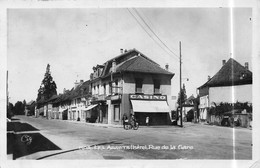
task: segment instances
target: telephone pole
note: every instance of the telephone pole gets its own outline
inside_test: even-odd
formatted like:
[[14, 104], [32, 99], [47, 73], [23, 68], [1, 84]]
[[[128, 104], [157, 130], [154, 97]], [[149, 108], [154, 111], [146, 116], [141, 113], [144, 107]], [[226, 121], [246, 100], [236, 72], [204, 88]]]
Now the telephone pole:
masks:
[[182, 65], [181, 67], [182, 62], [181, 47], [181, 41], [179, 42], [180, 56], [180, 127], [183, 127], [182, 116], [182, 67], [181, 69]]
[[9, 106], [9, 97], [8, 84], [8, 72], [7, 70], [6, 79], [6, 88], [7, 102], [7, 109]]

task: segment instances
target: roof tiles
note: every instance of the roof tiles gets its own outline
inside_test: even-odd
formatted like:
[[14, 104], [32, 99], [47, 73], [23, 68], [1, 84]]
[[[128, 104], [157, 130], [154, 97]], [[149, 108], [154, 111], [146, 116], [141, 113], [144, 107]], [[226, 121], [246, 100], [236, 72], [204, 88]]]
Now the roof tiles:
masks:
[[235, 60], [232, 58], [230, 58], [227, 63], [225, 63], [217, 73], [208, 81], [203, 85], [199, 87], [199, 89], [202, 88], [207, 87], [226, 86], [242, 85], [247, 84], [252, 84], [252, 72], [247, 69]]

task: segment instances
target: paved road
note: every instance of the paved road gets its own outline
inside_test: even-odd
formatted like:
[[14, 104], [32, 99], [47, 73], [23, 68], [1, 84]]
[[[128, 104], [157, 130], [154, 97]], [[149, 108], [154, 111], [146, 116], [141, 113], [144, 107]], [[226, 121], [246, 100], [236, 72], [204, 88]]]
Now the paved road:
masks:
[[[36, 128], [41, 135], [62, 150], [55, 149], [36, 152], [23, 156], [17, 159], [252, 159], [252, 130], [241, 128], [235, 129], [223, 127], [200, 125], [201, 124], [184, 123], [184, 128], [169, 126], [165, 126], [141, 127], [137, 130], [123, 130], [122, 128], [100, 127], [87, 125], [83, 123], [75, 123], [66, 121], [50, 120], [21, 116], [16, 116], [19, 122], [27, 123]], [[46, 144], [45, 141], [38, 145]], [[84, 147], [80, 150], [78, 149]]]

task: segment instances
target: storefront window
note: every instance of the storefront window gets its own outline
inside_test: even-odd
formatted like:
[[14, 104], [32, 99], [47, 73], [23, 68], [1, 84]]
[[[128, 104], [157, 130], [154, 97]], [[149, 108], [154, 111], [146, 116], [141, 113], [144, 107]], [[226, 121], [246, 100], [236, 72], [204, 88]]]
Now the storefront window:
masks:
[[120, 106], [118, 105], [114, 105], [114, 121], [119, 121], [120, 119]]

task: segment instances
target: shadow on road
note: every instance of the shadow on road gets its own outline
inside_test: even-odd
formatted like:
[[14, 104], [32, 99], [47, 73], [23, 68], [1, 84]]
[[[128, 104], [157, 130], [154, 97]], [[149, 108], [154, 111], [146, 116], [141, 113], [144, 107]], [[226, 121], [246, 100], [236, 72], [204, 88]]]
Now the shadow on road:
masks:
[[39, 130], [29, 124], [25, 123], [15, 122], [11, 122], [7, 124], [7, 130], [10, 131], [14, 131], [12, 132], [8, 132], [7, 135], [7, 154], [13, 154], [13, 158], [14, 160], [20, 157], [21, 157], [35, 153], [41, 151], [58, 150], [62, 150], [58, 146], [53, 143], [48, 139], [41, 134], [37, 132], [33, 133], [26, 133], [26, 131], [35, 131]]
[[26, 131], [37, 131], [39, 130], [29, 124], [25, 123], [17, 122], [7, 122], [7, 131], [21, 132]]

